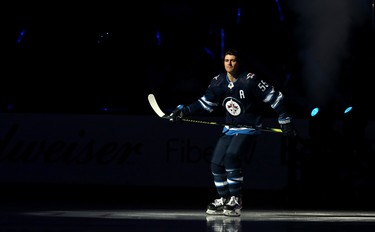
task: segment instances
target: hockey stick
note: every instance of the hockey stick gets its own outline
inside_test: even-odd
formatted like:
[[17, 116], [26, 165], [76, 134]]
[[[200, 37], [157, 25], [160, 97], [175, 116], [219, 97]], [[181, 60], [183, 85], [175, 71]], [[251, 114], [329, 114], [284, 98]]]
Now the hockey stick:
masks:
[[[171, 117], [163, 112], [160, 108], [158, 104], [154, 95], [149, 93], [148, 98], [149, 103], [156, 114], [161, 118], [168, 119], [168, 121]], [[181, 120], [184, 122], [196, 123], [203, 124], [211, 125], [224, 126], [230, 126], [230, 125], [214, 121], [197, 120], [195, 119], [182, 118]], [[282, 130], [278, 128], [262, 127], [260, 128], [256, 128], [264, 131], [271, 132], [282, 133]], [[254, 127], [246, 125], [235, 125], [238, 127], [252, 128], [256, 129]]]

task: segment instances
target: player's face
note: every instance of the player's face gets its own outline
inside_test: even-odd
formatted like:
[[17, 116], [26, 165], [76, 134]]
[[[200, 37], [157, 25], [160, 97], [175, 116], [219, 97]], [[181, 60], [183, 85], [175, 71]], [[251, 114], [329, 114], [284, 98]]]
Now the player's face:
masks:
[[224, 64], [225, 70], [229, 73], [236, 73], [238, 69], [238, 65], [239, 65], [237, 61], [236, 56], [232, 55], [226, 55], [224, 58]]

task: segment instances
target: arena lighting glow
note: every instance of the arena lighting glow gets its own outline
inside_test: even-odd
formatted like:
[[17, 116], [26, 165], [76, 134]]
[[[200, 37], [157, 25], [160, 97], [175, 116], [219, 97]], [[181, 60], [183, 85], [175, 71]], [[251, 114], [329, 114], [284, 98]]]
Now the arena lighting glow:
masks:
[[316, 107], [311, 111], [311, 114], [309, 114], [313, 117], [317, 115], [319, 111], [319, 109], [320, 108]]
[[237, 25], [241, 24], [240, 23], [241, 15], [241, 8], [238, 8], [237, 11]]
[[351, 111], [352, 110], [352, 106], [350, 106], [345, 109], [344, 114], [345, 114]]
[[21, 43], [22, 40], [26, 32], [26, 29], [22, 29], [24, 30], [21, 30], [19, 35], [17, 39], [17, 44]]
[[277, 7], [279, 14], [280, 21], [284, 21], [284, 17], [282, 13], [281, 7], [278, 0], [275, 1], [277, 5]]
[[161, 36], [159, 31], [156, 31], [156, 37], [158, 44], [159, 47], [161, 44]]
[[204, 49], [207, 54], [213, 58], [215, 57], [214, 53], [209, 49], [206, 47]]
[[[320, 111], [319, 107], [316, 107], [312, 109], [310, 114], [312, 118], [313, 117], [316, 116], [319, 112]], [[343, 112], [344, 114], [348, 114], [353, 108], [352, 106], [348, 106]]]

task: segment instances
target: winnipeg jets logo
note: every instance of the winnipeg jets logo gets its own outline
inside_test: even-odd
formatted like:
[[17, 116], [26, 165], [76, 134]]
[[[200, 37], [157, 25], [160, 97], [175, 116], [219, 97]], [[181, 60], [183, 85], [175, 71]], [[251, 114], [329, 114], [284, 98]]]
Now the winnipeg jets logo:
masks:
[[231, 115], [236, 116], [240, 115], [242, 111], [241, 103], [235, 99], [231, 98], [227, 98], [225, 99], [224, 100], [224, 104], [225, 108]]

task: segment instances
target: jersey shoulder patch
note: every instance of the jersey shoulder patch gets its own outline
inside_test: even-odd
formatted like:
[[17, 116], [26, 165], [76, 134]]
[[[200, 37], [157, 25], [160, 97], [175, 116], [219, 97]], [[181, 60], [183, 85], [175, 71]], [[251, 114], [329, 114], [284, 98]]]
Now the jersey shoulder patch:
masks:
[[218, 79], [220, 75], [219, 73], [218, 75], [214, 76], [213, 79], [214, 80], [218, 80]]
[[251, 72], [247, 73], [246, 78], [247, 79], [252, 79], [256, 76], [255, 75], [254, 73], [249, 73]]

